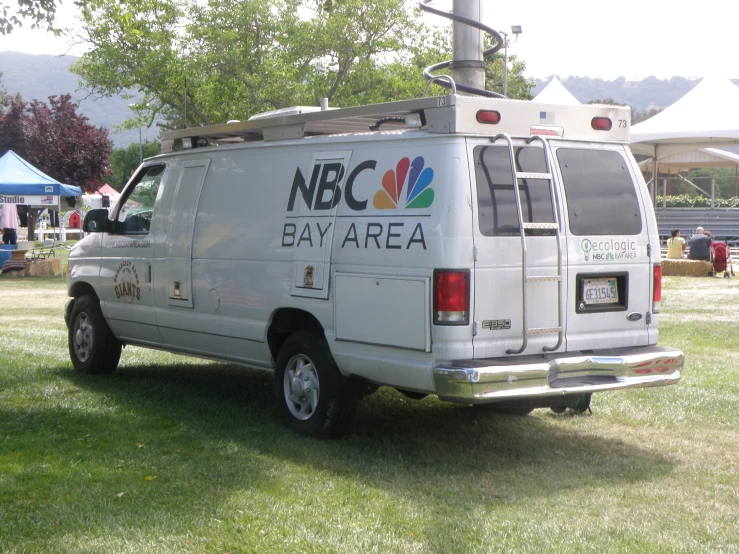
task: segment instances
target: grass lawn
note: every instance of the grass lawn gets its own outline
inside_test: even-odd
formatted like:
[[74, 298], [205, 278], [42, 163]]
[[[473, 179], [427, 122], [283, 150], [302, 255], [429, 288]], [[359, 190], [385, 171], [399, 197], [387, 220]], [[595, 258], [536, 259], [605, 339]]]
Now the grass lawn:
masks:
[[688, 359], [684, 377], [677, 386], [594, 395], [592, 416], [557, 415], [545, 409], [526, 417], [500, 417], [429, 398], [415, 402], [385, 388], [362, 401], [353, 432], [344, 440], [323, 442], [300, 438], [280, 427], [268, 374], [136, 348], [125, 348], [119, 371], [114, 376], [82, 376], [71, 369], [62, 314], [66, 296], [63, 282], [58, 278], [0, 280], [0, 552], [128, 552], [132, 553], [343, 552], [453, 553], [524, 552], [739, 552], [739, 331], [736, 308], [739, 301], [739, 279], [664, 278], [661, 344], [683, 348]]

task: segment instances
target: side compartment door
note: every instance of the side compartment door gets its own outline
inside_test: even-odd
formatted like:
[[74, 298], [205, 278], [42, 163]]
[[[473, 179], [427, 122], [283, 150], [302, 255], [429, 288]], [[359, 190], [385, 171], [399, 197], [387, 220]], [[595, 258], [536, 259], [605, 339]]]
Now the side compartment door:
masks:
[[161, 234], [157, 217], [167, 172], [164, 164], [143, 166], [125, 189], [114, 214], [114, 232], [102, 236], [102, 250], [100, 280], [101, 306], [107, 322], [116, 336], [122, 340], [127, 340], [158, 344], [161, 340], [156, 323], [152, 276], [152, 257], [154, 242]]
[[[293, 241], [293, 269], [291, 295], [323, 299], [328, 299], [331, 255], [337, 208], [341, 199], [352, 153], [350, 150], [341, 152], [323, 152], [315, 155], [310, 168], [310, 181], [299, 188], [302, 194], [302, 200], [297, 215], [293, 216], [295, 234], [291, 237]], [[291, 203], [301, 200], [297, 198], [291, 198]]]

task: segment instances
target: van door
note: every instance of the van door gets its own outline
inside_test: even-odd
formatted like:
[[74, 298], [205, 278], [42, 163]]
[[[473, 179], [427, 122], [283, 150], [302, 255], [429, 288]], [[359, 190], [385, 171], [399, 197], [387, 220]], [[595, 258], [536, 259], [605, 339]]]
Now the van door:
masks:
[[[179, 178], [174, 193], [167, 236], [167, 245], [165, 263], [167, 298], [167, 305], [183, 308], [193, 308], [192, 287], [192, 250], [195, 219], [202, 188], [210, 163], [210, 159], [206, 159], [188, 160], [183, 163]], [[161, 315], [167, 318], [166, 311]]]
[[644, 206], [646, 194], [641, 195], [631, 158], [622, 145], [606, 145], [561, 142], [553, 152], [560, 169], [566, 206], [568, 263], [567, 272], [567, 293], [571, 299], [567, 305], [567, 323], [566, 338], [569, 350], [574, 351], [644, 345], [649, 343], [649, 326], [651, 322], [651, 287], [653, 278], [649, 249], [650, 240]]
[[508, 137], [501, 137], [493, 142], [487, 141], [474, 147], [472, 154], [475, 172], [477, 208], [473, 217], [475, 250], [474, 303], [475, 334], [473, 340], [474, 358], [489, 358], [521, 353], [529, 354], [564, 350], [563, 336], [565, 295], [566, 290], [562, 285], [562, 268], [566, 262], [566, 253], [563, 248], [559, 199], [553, 188], [543, 141], [525, 142], [521, 140], [513, 140], [509, 149]]
[[[328, 299], [331, 254], [337, 209], [343, 192], [344, 184], [352, 152], [326, 152], [315, 154], [310, 169], [310, 182], [304, 185], [301, 190], [304, 201], [299, 203], [300, 207], [296, 216], [292, 216], [296, 231], [292, 237], [293, 255], [293, 275], [291, 291], [292, 296], [299, 296], [324, 299]], [[291, 198], [291, 204], [298, 199]]]
[[152, 277], [152, 267], [153, 237], [158, 235], [156, 214], [159, 208], [166, 172], [164, 163], [142, 167], [123, 192], [114, 212], [114, 232], [103, 234], [100, 280], [101, 308], [110, 327], [119, 339], [159, 344], [161, 340], [156, 324]]

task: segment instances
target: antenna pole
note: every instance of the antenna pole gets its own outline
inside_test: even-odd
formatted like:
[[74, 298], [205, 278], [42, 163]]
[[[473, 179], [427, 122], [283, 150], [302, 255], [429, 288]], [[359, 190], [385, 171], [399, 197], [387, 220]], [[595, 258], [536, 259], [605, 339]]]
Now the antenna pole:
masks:
[[[482, 35], [481, 31], [466, 24], [453, 21], [452, 37], [453, 59], [450, 67], [452, 71], [452, 77], [456, 83], [479, 89], [485, 89], [485, 64], [483, 60]], [[453, 13], [479, 22], [482, 15], [482, 0], [453, 0]]]

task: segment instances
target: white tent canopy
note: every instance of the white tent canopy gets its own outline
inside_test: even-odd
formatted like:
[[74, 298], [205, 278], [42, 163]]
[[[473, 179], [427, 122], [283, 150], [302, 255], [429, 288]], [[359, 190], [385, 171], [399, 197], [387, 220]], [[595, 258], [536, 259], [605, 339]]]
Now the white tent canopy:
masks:
[[651, 118], [634, 126], [631, 131], [631, 148], [634, 153], [654, 155], [657, 146], [659, 151], [658, 164], [662, 155], [694, 150], [711, 146], [725, 146], [739, 143], [739, 88], [727, 78], [705, 78], [693, 89], [669, 107]]
[[[703, 148], [681, 152], [675, 152], [671, 154], [661, 155], [658, 159], [658, 166], [664, 172], [670, 172], [687, 171], [694, 168], [726, 168], [739, 167], [739, 155], [723, 150], [712, 148]], [[639, 163], [642, 170], [653, 171], [652, 157]]]
[[562, 105], [582, 105], [562, 84], [557, 77], [553, 77], [551, 81], [546, 86], [533, 100], [533, 102]]

